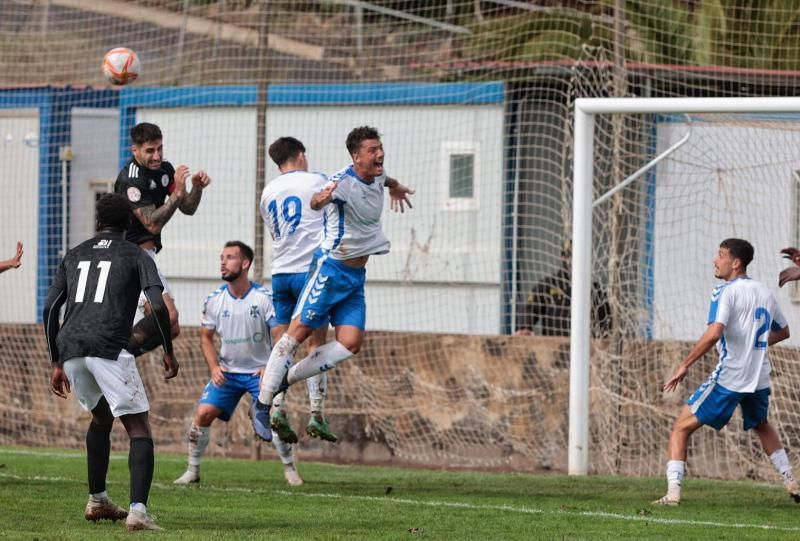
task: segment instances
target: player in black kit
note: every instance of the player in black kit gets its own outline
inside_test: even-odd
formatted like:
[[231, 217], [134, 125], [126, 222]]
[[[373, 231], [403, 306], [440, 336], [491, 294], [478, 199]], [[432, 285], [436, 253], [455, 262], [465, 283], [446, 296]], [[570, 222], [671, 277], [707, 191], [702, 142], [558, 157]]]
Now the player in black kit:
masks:
[[[83, 407], [93, 415], [86, 437], [88, 473], [90, 498], [85, 510], [85, 519], [93, 521], [102, 519], [119, 520], [125, 517], [128, 530], [160, 529], [145, 510], [154, 469], [154, 447], [148, 418], [149, 404], [134, 358], [126, 349], [140, 292], [144, 292], [150, 302], [160, 340], [164, 348], [165, 379], [176, 377], [179, 366], [173, 355], [168, 313], [162, 298], [162, 285], [154, 262], [144, 251], [123, 237], [132, 219], [131, 208], [126, 198], [119, 194], [105, 194], [97, 202], [97, 235], [67, 252], [60, 265], [46, 299], [43, 314], [44, 327], [51, 359], [51, 391], [62, 398], [72, 390]], [[129, 463], [131, 508], [128, 513], [112, 502], [106, 492], [106, 477], [111, 449], [110, 434], [115, 417], [120, 417], [130, 439]], [[63, 325], [59, 326], [59, 309], [66, 303]]]
[[[202, 191], [212, 181], [205, 172], [199, 171], [191, 176], [192, 190], [186, 192], [186, 182], [189, 176], [188, 166], [181, 165], [176, 169], [163, 158], [162, 132], [156, 124], [140, 123], [133, 127], [130, 133], [132, 158], [120, 171], [115, 184], [115, 192], [125, 194], [132, 206], [135, 217], [126, 235], [126, 239], [140, 246], [155, 261], [156, 253], [162, 249], [161, 231], [177, 209], [188, 216], [196, 212], [202, 196]], [[144, 298], [140, 297], [139, 303], [147, 316], [135, 326], [129, 350], [136, 356], [158, 346], [159, 340], [155, 331], [155, 323]], [[176, 338], [180, 331], [178, 315], [171, 288], [163, 273], [159, 271], [164, 288], [163, 295], [170, 317], [171, 337]]]

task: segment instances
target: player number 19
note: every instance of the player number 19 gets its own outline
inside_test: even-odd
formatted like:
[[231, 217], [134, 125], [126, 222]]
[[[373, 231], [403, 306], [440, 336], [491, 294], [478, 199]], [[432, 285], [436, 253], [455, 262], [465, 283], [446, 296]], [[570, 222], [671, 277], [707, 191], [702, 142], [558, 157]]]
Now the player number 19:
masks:
[[[302, 214], [302, 203], [299, 197], [295, 196], [289, 196], [283, 201], [282, 208], [282, 213], [283, 221], [289, 226], [286, 235], [291, 235], [297, 228], [301, 220]], [[278, 239], [282, 236], [279, 225], [278, 204], [276, 200], [271, 200], [268, 205], [268, 210], [271, 216], [273, 228], [273, 238]]]

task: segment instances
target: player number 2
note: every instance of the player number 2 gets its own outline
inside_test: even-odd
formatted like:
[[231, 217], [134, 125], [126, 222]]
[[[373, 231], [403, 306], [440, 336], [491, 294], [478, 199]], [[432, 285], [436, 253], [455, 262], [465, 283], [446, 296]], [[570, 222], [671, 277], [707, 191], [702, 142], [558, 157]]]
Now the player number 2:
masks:
[[[295, 196], [290, 196], [283, 201], [282, 208], [282, 213], [283, 221], [290, 226], [286, 232], [286, 235], [291, 235], [296, 229], [301, 221], [302, 213], [302, 203], [299, 197]], [[279, 226], [278, 205], [276, 200], [272, 200], [268, 205], [268, 210], [271, 217], [273, 228], [273, 235], [276, 240], [281, 237]]]
[[[97, 287], [93, 299], [95, 303], [102, 303], [104, 298], [106, 285], [111, 264], [111, 261], [101, 261], [97, 263], [97, 268], [100, 269], [100, 275], [97, 283]], [[88, 276], [91, 265], [91, 261], [80, 261], [77, 266], [80, 272], [78, 282], [75, 302], [79, 303], [84, 301], [85, 292], [87, 283]]]
[[765, 334], [769, 331], [771, 324], [771, 316], [769, 312], [766, 308], [760, 307], [755, 310], [754, 319], [757, 321], [764, 321], [757, 330], [754, 345], [754, 349], [767, 349], [767, 341], [763, 339]]

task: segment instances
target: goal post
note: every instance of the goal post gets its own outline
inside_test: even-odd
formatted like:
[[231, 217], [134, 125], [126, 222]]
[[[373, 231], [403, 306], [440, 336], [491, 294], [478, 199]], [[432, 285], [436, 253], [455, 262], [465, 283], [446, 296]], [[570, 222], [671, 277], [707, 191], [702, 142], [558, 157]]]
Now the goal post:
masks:
[[733, 114], [800, 113], [800, 97], [750, 97], [746, 98], [578, 98], [574, 103], [573, 203], [572, 208], [572, 293], [570, 331], [570, 370], [568, 448], [568, 474], [573, 475], [587, 475], [589, 467], [590, 355], [591, 351], [592, 269], [593, 230], [592, 213], [594, 198], [594, 168], [595, 120], [597, 115], [630, 114], [703, 114], [726, 113]]

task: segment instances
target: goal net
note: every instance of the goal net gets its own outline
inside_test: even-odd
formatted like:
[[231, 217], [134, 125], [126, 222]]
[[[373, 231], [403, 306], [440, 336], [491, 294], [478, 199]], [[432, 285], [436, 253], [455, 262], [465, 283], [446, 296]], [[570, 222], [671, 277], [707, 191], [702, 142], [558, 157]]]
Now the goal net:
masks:
[[[81, 446], [87, 417], [72, 399], [65, 403], [48, 392], [49, 367], [40, 321], [43, 301], [62, 254], [94, 233], [94, 200], [110, 188], [130, 153], [129, 129], [140, 121], [161, 126], [167, 161], [207, 171], [213, 180], [193, 217], [177, 213], [165, 227], [158, 261], [174, 289], [183, 332], [176, 342], [181, 375], [164, 383], [156, 354], [139, 360], [151, 401], [157, 448], [183, 453], [192, 410], [209, 376], [197, 338], [203, 299], [220, 284], [219, 254], [225, 241], [239, 239], [254, 247], [257, 260], [250, 278], [270, 285], [271, 237], [257, 210], [260, 191], [279, 172], [264, 151], [274, 139], [291, 134], [305, 144], [311, 169], [331, 175], [351, 163], [343, 141], [354, 126], [373, 125], [382, 133], [388, 174], [416, 189], [412, 210], [382, 217], [393, 251], [368, 261], [367, 338], [362, 352], [330, 374], [326, 415], [343, 442], [336, 446], [304, 438], [297, 447], [301, 458], [534, 471], [567, 469], [570, 370], [569, 267], [573, 212], [573, 101], [612, 96], [747, 96], [797, 94], [800, 51], [795, 29], [779, 25], [793, 14], [776, 7], [752, 9], [745, 25], [738, 15], [652, 0], [628, 1], [625, 13], [614, 13], [607, 1], [562, 2], [375, 0], [303, 1], [35, 0], [0, 3], [0, 190], [0, 261], [13, 257], [17, 240], [25, 244], [21, 267], [0, 273], [0, 360], [8, 375], [0, 385], [0, 445]], [[699, 334], [713, 280], [709, 261], [718, 242], [729, 235], [747, 238], [757, 247], [752, 275], [773, 287], [782, 262], [777, 250], [796, 242], [795, 121], [791, 115], [598, 115], [594, 154], [594, 196], [598, 197], [687, 135], [690, 140], [593, 211], [591, 282], [597, 282], [589, 382], [589, 472], [660, 475], [670, 424], [687, 392], [703, 378], [714, 360], [697, 365], [680, 393], [663, 397], [658, 388]], [[769, 477], [752, 438], [733, 425], [722, 432], [697, 438], [690, 466], [709, 475]], [[794, 442], [793, 343], [774, 352], [773, 415], [791, 449]], [[257, 447], [243, 406], [229, 424], [215, 423], [209, 454], [274, 456], [266, 446]], [[137, 51], [142, 71], [135, 83], [118, 89], [102, 79], [101, 61], [106, 50], [125, 46]], [[305, 389], [296, 385], [288, 397], [291, 422], [300, 433], [309, 413]], [[781, 289], [780, 301], [792, 320], [794, 286]], [[114, 446], [123, 449], [125, 439], [118, 427]]]
[[[663, 466], [666, 437], [674, 420], [688, 396], [707, 379], [718, 361], [715, 349], [693, 366], [679, 391], [664, 395], [660, 389], [705, 329], [711, 293], [719, 281], [714, 278], [713, 259], [723, 238], [747, 238], [757, 251], [747, 273], [774, 291], [790, 323], [796, 312], [797, 292], [794, 283], [778, 289], [778, 273], [791, 263], [781, 257], [780, 249], [798, 244], [797, 213], [800, 118], [796, 113], [702, 114], [621, 114], [616, 115], [596, 115], [592, 198], [597, 201], [592, 210], [592, 280], [605, 275], [612, 322], [607, 338], [592, 342], [588, 390], [591, 467], [604, 471], [653, 472]], [[741, 418], [737, 412], [729, 425], [720, 432], [704, 430], [691, 439], [688, 464], [694, 473], [715, 477], [768, 476], [770, 467], [754, 434], [743, 432]], [[769, 351], [773, 374], [770, 415], [788, 449], [793, 447], [798, 437], [798, 403], [793, 381], [796, 377], [797, 339], [792, 339]], [[605, 199], [601, 197], [611, 188], [630, 179], [626, 187]], [[787, 111], [799, 104], [786, 104]]]

